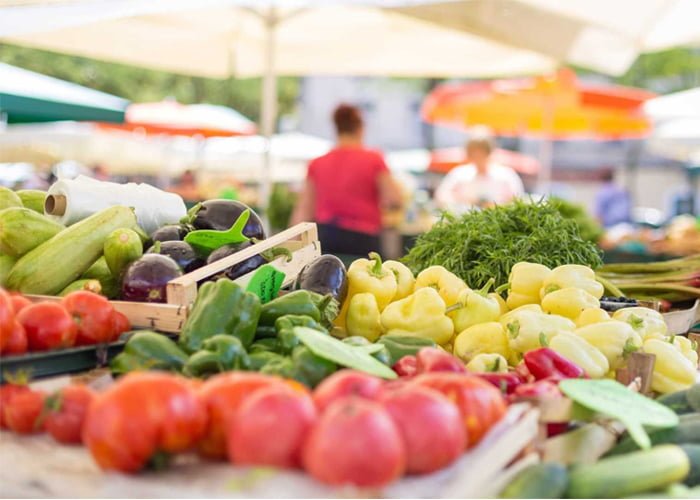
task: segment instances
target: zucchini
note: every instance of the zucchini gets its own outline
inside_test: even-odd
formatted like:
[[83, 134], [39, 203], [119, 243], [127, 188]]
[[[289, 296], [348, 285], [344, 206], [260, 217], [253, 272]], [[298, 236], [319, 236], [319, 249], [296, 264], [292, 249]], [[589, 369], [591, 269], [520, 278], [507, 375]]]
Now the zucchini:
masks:
[[661, 445], [650, 449], [631, 453], [624, 455], [605, 458], [594, 464], [576, 466], [570, 471], [567, 498], [618, 498], [658, 489], [662, 489], [675, 482], [685, 480], [690, 470], [690, 464], [687, 455], [678, 445]]
[[23, 205], [21, 200], [19, 196], [12, 190], [8, 188], [0, 186], [0, 210], [2, 210], [11, 207], [22, 207]]
[[8, 278], [8, 287], [23, 293], [46, 294], [56, 294], [81, 276], [102, 254], [105, 238], [116, 229], [125, 227], [132, 228], [137, 224], [134, 212], [130, 207], [114, 206], [103, 210], [67, 228], [20, 258], [12, 269]]
[[104, 244], [104, 257], [108, 267], [112, 275], [115, 279], [120, 280], [127, 266], [132, 262], [139, 259], [143, 254], [143, 244], [137, 232], [131, 229], [121, 228], [114, 231], [109, 235]]
[[44, 213], [44, 207], [47, 194], [46, 192], [38, 190], [20, 190], [16, 192], [19, 197], [24, 207], [30, 209], [43, 215]]
[[89, 291], [97, 294], [101, 293], [102, 289], [101, 285], [99, 281], [95, 279], [80, 279], [75, 281], [70, 284], [59, 293], [59, 296], [63, 297], [74, 291]]
[[684, 390], [664, 395], [657, 399], [658, 402], [670, 408], [679, 415], [687, 413], [700, 412], [700, 384], [696, 384], [693, 386]]
[[[700, 413], [685, 414], [680, 416], [678, 426], [671, 428], [658, 429], [648, 432], [652, 445], [667, 444], [676, 444], [687, 443], [700, 444]], [[607, 455], [619, 455], [640, 449], [635, 442], [626, 434], [618, 444], [609, 451]]]
[[691, 444], [685, 443], [680, 445], [680, 446], [686, 454], [690, 462], [690, 472], [683, 482], [686, 485], [692, 487], [700, 485], [700, 444]]
[[120, 287], [119, 283], [112, 275], [106, 263], [104, 256], [102, 256], [86, 271], [81, 275], [80, 279], [94, 279], [99, 281], [101, 285], [101, 294], [111, 299], [117, 298], [120, 292]]
[[686, 397], [687, 401], [691, 408], [696, 412], [700, 412], [700, 384], [695, 384], [687, 390]]
[[65, 229], [62, 225], [27, 208], [13, 207], [0, 211], [0, 251], [17, 259], [27, 253]]
[[542, 463], [533, 465], [526, 468], [517, 475], [514, 479], [501, 493], [500, 498], [522, 498], [526, 499], [535, 498], [543, 498], [550, 499], [561, 498], [567, 488], [568, 480], [568, 474], [566, 468], [560, 464], [552, 463]]
[[16, 261], [17, 260], [12, 257], [4, 254], [0, 254], [0, 287], [5, 287], [7, 278], [12, 268]]

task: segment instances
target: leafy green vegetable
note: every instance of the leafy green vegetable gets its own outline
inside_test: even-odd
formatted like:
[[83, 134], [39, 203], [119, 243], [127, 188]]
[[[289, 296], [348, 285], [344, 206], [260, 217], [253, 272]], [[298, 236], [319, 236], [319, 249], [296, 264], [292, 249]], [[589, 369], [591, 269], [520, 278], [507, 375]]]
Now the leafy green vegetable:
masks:
[[461, 216], [443, 213], [440, 220], [427, 232], [418, 238], [415, 245], [403, 259], [415, 274], [432, 265], [441, 265], [463, 279], [471, 288], [482, 288], [492, 277], [499, 285], [507, 282], [511, 267], [517, 262], [524, 261], [539, 263], [552, 267], [567, 264], [581, 264], [596, 268], [601, 265], [601, 252], [594, 243], [581, 239], [576, 222], [561, 215], [555, 202], [546, 200], [538, 202], [517, 200], [510, 204], [482, 210], [473, 210]]
[[584, 206], [579, 204], [570, 202], [560, 198], [552, 197], [552, 201], [555, 205], [563, 217], [574, 220], [578, 226], [579, 232], [582, 239], [596, 243], [604, 233], [602, 226], [593, 218], [588, 214]]

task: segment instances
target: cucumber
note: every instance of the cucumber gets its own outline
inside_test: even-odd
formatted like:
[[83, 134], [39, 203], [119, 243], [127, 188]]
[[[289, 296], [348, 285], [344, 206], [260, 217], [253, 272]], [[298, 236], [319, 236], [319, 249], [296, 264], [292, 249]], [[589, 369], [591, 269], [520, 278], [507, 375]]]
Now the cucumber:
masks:
[[690, 464], [686, 453], [678, 445], [661, 445], [650, 449], [612, 457], [605, 458], [594, 464], [576, 466], [570, 471], [567, 498], [619, 498], [666, 487], [675, 482], [684, 480], [690, 471]]
[[683, 414], [693, 412], [694, 410], [690, 405], [687, 399], [687, 394], [690, 389], [679, 391], [663, 395], [657, 399], [657, 401], [671, 409], [678, 414]]
[[550, 499], [561, 498], [567, 488], [568, 480], [568, 474], [566, 468], [560, 464], [552, 463], [545, 463], [529, 466], [522, 471], [515, 478], [501, 493], [500, 498], [545, 498]]
[[99, 281], [95, 279], [80, 279], [75, 281], [70, 284], [59, 293], [59, 296], [65, 296], [72, 292], [77, 291], [88, 291], [99, 294], [101, 293], [102, 289], [101, 285]]
[[44, 213], [44, 206], [47, 193], [39, 190], [20, 190], [16, 192], [19, 197], [24, 207], [30, 209], [43, 215]]
[[62, 225], [27, 208], [13, 207], [0, 211], [0, 251], [17, 259], [27, 253], [65, 229]]
[[0, 287], [5, 287], [7, 278], [12, 268], [16, 261], [16, 259], [8, 255], [0, 254]]
[[690, 472], [683, 482], [686, 485], [691, 487], [700, 485], [700, 444], [691, 444], [685, 443], [680, 445], [680, 446], [686, 454], [690, 462]]
[[[674, 444], [689, 443], [700, 444], [700, 413], [688, 413], [680, 416], [679, 425], [675, 427], [671, 428], [658, 429], [648, 432], [652, 445], [665, 444]], [[609, 451], [607, 455], [619, 455], [640, 449], [635, 442], [626, 434], [619, 443]]]
[[102, 256], [79, 278], [84, 279], [94, 279], [99, 281], [101, 285], [101, 294], [111, 299], [117, 298], [120, 292], [120, 283], [112, 275], [106, 263], [104, 256]]
[[104, 242], [110, 233], [119, 228], [132, 228], [137, 224], [134, 212], [130, 207], [114, 206], [103, 210], [67, 228], [20, 258], [12, 269], [8, 278], [8, 287], [23, 293], [46, 294], [56, 294], [81, 276], [102, 254]]
[[21, 207], [23, 206], [22, 202], [20, 198], [15, 192], [8, 188], [0, 186], [0, 210], [2, 210], [11, 207]]
[[691, 408], [696, 412], [700, 412], [700, 384], [695, 384], [687, 390], [686, 399]]
[[105, 241], [103, 248], [105, 261], [112, 275], [115, 279], [120, 280], [127, 266], [132, 262], [139, 259], [143, 254], [143, 244], [137, 232], [131, 229], [121, 228], [112, 232]]

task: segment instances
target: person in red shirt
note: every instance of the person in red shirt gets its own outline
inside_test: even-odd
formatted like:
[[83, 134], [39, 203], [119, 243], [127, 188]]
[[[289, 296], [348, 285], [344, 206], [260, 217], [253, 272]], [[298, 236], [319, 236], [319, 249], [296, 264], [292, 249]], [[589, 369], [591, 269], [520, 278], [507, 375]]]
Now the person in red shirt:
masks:
[[312, 161], [309, 165], [305, 184], [292, 216], [292, 224], [304, 221], [315, 221], [318, 225], [320, 241], [324, 252], [355, 255], [361, 255], [380, 250], [379, 236], [382, 226], [382, 208], [400, 208], [402, 199], [400, 190], [393, 180], [381, 154], [363, 146], [364, 125], [360, 110], [352, 105], [342, 104], [332, 113], [338, 136], [336, 147], [326, 154]]

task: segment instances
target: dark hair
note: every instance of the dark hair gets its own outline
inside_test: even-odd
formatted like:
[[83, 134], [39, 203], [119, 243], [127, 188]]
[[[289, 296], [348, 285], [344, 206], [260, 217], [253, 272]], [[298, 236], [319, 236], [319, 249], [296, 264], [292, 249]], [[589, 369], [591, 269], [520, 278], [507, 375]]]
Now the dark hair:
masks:
[[358, 107], [347, 104], [340, 104], [334, 111], [333, 118], [338, 134], [352, 134], [358, 131], [363, 125], [363, 120], [360, 109]]

